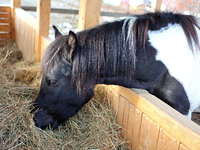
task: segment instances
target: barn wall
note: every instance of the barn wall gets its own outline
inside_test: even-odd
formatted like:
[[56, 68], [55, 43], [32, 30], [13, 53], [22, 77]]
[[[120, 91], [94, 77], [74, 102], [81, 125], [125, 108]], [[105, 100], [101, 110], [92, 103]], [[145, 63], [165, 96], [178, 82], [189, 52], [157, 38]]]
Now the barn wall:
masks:
[[128, 89], [123, 87], [111, 85], [98, 85], [96, 88], [99, 90], [103, 90], [104, 95], [106, 96], [110, 105], [114, 111], [119, 125], [123, 126], [124, 138], [129, 141], [128, 146], [134, 150], [139, 149], [144, 150], [142, 149], [167, 150], [185, 150], [189, 149], [194, 150], [200, 150], [200, 126], [196, 124], [154, 96], [143, 90], [133, 89]]
[[13, 17], [15, 17], [15, 39], [19, 49], [22, 51], [23, 59], [26, 60], [34, 60], [36, 59], [35, 52], [35, 41], [36, 23], [36, 19], [32, 16], [20, 8], [16, 8], [15, 11], [15, 13]]

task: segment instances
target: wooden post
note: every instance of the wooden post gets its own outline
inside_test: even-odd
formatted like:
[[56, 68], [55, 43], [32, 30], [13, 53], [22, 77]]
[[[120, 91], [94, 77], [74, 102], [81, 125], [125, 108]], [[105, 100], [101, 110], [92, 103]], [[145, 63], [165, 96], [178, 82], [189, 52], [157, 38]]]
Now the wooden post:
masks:
[[50, 15], [50, 10], [51, 12], [50, 4], [51, 0], [37, 0], [37, 15], [36, 19], [37, 19], [36, 25], [36, 29], [35, 46], [36, 58], [37, 62], [40, 62], [41, 60], [41, 36], [47, 36], [49, 35], [49, 31]]
[[88, 29], [95, 26], [99, 24], [100, 16], [101, 0], [80, 0], [79, 11], [78, 29], [80, 31], [86, 29]]
[[11, 0], [11, 14], [12, 18], [11, 31], [11, 38], [14, 42], [15, 40], [15, 8], [20, 8], [21, 6], [21, 0]]
[[157, 0], [156, 3], [156, 10], [161, 10], [161, 8], [162, 0]]
[[21, 0], [11, 0], [11, 7], [20, 8], [21, 6]]

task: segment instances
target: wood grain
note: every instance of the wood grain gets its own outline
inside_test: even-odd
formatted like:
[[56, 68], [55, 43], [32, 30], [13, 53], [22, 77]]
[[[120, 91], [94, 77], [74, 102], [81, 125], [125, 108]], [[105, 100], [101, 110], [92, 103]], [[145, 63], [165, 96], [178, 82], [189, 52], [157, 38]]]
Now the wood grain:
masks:
[[100, 18], [100, 14], [101, 0], [80, 0], [79, 9], [79, 15], [78, 26], [78, 30], [80, 31], [91, 28], [92, 27], [97, 26], [99, 23]]

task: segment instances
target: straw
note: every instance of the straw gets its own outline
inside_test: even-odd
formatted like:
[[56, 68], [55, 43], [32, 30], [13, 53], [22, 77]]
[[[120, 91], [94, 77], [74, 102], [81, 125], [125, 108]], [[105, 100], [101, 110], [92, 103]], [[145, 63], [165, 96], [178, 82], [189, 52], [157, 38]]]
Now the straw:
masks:
[[34, 101], [39, 91], [41, 77], [39, 74], [39, 64], [32, 62], [26, 62], [22, 61], [12, 64], [7, 64], [6, 62], [8, 55], [3, 56], [5, 57], [0, 57], [0, 73], [1, 75], [0, 88], [0, 145], [1, 149], [50, 149], [85, 149], [99, 149], [103, 150], [112, 149], [128, 149], [125, 143], [126, 143], [121, 136], [121, 126], [118, 125], [112, 111], [109, 107], [105, 98], [105, 96], [101, 95], [101, 91], [80, 110], [76, 115], [72, 117], [62, 125], [59, 126], [57, 130], [53, 131], [48, 129], [44, 130], [39, 129], [34, 125], [33, 116], [30, 112]]

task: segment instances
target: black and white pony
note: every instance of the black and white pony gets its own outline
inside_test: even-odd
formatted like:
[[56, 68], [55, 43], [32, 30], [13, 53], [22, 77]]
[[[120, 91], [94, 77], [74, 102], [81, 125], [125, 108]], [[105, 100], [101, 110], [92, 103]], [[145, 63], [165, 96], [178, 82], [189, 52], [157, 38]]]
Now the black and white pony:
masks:
[[124, 86], [130, 88], [140, 88], [145, 89], [162, 100], [187, 117], [191, 119], [191, 114], [200, 104], [200, 47], [199, 43], [200, 27], [197, 19], [193, 16], [178, 14], [174, 14], [171, 12], [156, 12], [135, 16], [122, 20], [104, 24], [91, 29], [80, 32], [76, 34], [70, 31], [68, 35], [63, 36], [54, 25], [56, 39], [51, 43], [47, 49], [42, 62], [43, 75], [40, 92], [35, 102], [35, 109], [39, 109], [34, 116], [34, 120], [37, 126], [44, 129], [50, 124], [53, 129], [57, 129], [58, 125], [76, 113], [83, 105], [89, 101], [94, 94], [94, 86], [97, 84], [114, 84]]

